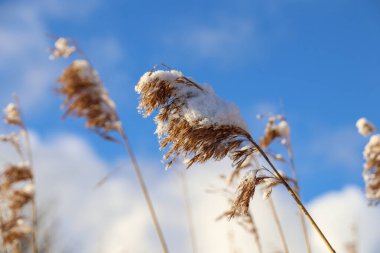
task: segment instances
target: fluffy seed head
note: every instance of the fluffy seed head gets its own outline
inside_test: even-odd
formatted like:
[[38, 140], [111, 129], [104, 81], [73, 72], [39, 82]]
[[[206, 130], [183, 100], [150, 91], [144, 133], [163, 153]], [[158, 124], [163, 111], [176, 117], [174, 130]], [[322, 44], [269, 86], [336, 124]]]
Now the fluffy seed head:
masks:
[[4, 112], [4, 120], [6, 124], [18, 126], [22, 126], [22, 121], [19, 109], [18, 108], [14, 103], [10, 103], [5, 107]]
[[49, 57], [49, 59], [54, 60], [61, 57], [66, 58], [67, 58], [73, 54], [76, 50], [76, 47], [71, 45], [68, 39], [60, 37], [55, 42], [54, 47], [55, 45], [54, 49], [51, 50], [51, 54]]
[[365, 147], [363, 154], [365, 161], [363, 175], [366, 185], [366, 193], [367, 197], [370, 201], [375, 203], [380, 201], [380, 134], [376, 134], [371, 137], [368, 143]]
[[359, 133], [365, 137], [369, 135], [375, 131], [376, 131], [376, 129], [374, 125], [365, 118], [361, 118], [356, 122], [356, 126], [357, 128]]
[[187, 165], [190, 166], [196, 162], [204, 162], [210, 159], [220, 160], [229, 154], [236, 165], [243, 163], [246, 157], [254, 152], [254, 148], [252, 146], [242, 149], [250, 137], [247, 131], [247, 127], [240, 115], [237, 107], [220, 99], [209, 86], [202, 86], [196, 83], [189, 78], [184, 76], [181, 72], [174, 70], [167, 71], [157, 70], [159, 71], [148, 72], [143, 75], [135, 88], [141, 97], [138, 108], [145, 117], [151, 115], [154, 111], [158, 110], [158, 115], [154, 118], [157, 125], [156, 133], [160, 141], [161, 149], [171, 146], [164, 158], [167, 162], [168, 168], [180, 154], [187, 158]]
[[55, 90], [66, 98], [64, 102], [64, 106], [66, 109], [64, 116], [70, 115], [86, 118], [86, 127], [92, 129], [106, 139], [113, 139], [109, 136], [109, 132], [114, 131], [122, 132], [122, 128], [121, 123], [116, 112], [114, 103], [110, 98], [107, 92], [103, 86], [95, 69], [93, 69], [89, 62], [85, 60], [75, 60], [72, 64], [68, 66], [58, 80], [60, 87]]
[[281, 116], [272, 116], [274, 117], [269, 117], [268, 123], [267, 123], [264, 134], [260, 140], [260, 144], [263, 148], [267, 148], [276, 138], [282, 138], [286, 139], [289, 135], [290, 133], [290, 129], [287, 122], [282, 118], [279, 117]]
[[33, 176], [32, 170], [29, 164], [25, 163], [19, 163], [17, 164], [10, 164], [6, 166], [3, 172], [4, 181], [4, 185], [6, 186], [10, 186], [11, 184], [16, 183], [21, 181], [30, 180], [34, 177]]
[[238, 189], [237, 195], [233, 202], [229, 216], [231, 218], [235, 216], [247, 215], [249, 208], [249, 203], [255, 192], [256, 186], [258, 182], [257, 181], [257, 170], [252, 170], [254, 171], [249, 171], [239, 184]]

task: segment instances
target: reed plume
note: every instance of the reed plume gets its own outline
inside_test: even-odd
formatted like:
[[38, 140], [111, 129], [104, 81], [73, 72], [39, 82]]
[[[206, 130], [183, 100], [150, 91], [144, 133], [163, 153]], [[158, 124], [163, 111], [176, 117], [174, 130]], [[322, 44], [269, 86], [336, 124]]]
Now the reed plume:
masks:
[[365, 183], [366, 190], [366, 194], [367, 198], [371, 204], [377, 205], [380, 201], [380, 133], [375, 133], [376, 129], [374, 125], [364, 118], [360, 118], [356, 124], [359, 133], [366, 137], [372, 134], [368, 142], [365, 147], [363, 152], [363, 156], [365, 160], [363, 167], [363, 176]]
[[[72, 116], [78, 117], [86, 119], [85, 127], [92, 130], [104, 139], [109, 141], [122, 142], [129, 156], [148, 207], [153, 223], [164, 253], [168, 253], [168, 248], [154, 208], [140, 168], [138, 164], [133, 151], [118, 115], [115, 104], [108, 94], [97, 72], [87, 60], [77, 59], [72, 62], [63, 72], [57, 81], [60, 85], [55, 91], [65, 98], [63, 106], [66, 110], [63, 117]], [[119, 134], [120, 140], [113, 136], [113, 132]]]
[[[22, 242], [31, 238], [31, 247], [34, 253], [38, 253], [37, 238], [37, 212], [35, 196], [35, 183], [32, 162], [32, 157], [28, 131], [22, 119], [18, 104], [9, 103], [4, 110], [4, 121], [6, 124], [17, 128], [19, 132], [13, 132], [0, 136], [0, 141], [4, 143], [8, 143], [16, 152], [19, 156], [21, 162], [17, 163], [7, 163], [1, 172], [0, 177], [0, 196], [1, 200], [0, 209], [0, 219], [1, 233], [3, 248], [5, 252], [18, 250]], [[32, 211], [31, 217], [25, 216], [28, 205], [31, 205]], [[23, 138], [26, 143], [26, 147], [20, 143]], [[25, 155], [27, 152], [27, 158]]]
[[49, 59], [54, 60], [58, 58], [67, 58], [69, 57], [77, 51], [77, 49], [73, 44], [73, 42], [65, 38], [61, 37], [57, 38], [54, 44], [54, 48], [50, 49], [51, 54], [49, 57]]
[[[285, 174], [281, 175], [288, 181], [292, 181], [294, 190], [297, 195], [301, 200], [300, 190], [296, 173], [293, 152], [290, 135], [290, 128], [285, 116], [281, 115], [269, 115], [264, 134], [260, 139], [260, 143], [262, 147], [268, 149], [275, 140], [280, 140], [280, 143], [287, 151], [288, 156], [290, 164], [290, 168], [292, 176], [291, 178], [286, 176]], [[299, 214], [307, 250], [308, 253], [311, 253], [311, 246], [308, 233], [307, 228], [303, 214], [301, 208]], [[286, 161], [281, 154], [277, 154], [272, 157], [276, 160], [284, 162]], [[257, 118], [265, 118], [266, 116], [262, 114], [257, 116]], [[275, 208], [272, 200], [270, 201], [271, 207]], [[274, 215], [277, 210], [273, 210]], [[282, 229], [279, 227], [280, 231]]]
[[[235, 214], [234, 219], [237, 223], [239, 225], [248, 233], [253, 236], [258, 252], [261, 253], [263, 252], [262, 247], [261, 241], [258, 229], [253, 215], [248, 209], [247, 212], [241, 215], [236, 215]], [[231, 189], [231, 185], [229, 183], [227, 186], [221, 189], [212, 189], [208, 190], [208, 192], [213, 193], [218, 193], [224, 196], [230, 205], [232, 205], [234, 201], [234, 193]], [[231, 208], [230, 208], [224, 212], [216, 218], [217, 221], [222, 219], [225, 218], [230, 219], [231, 217]], [[225, 176], [222, 175], [221, 178], [225, 180]]]
[[218, 98], [210, 86], [201, 86], [189, 78], [184, 76], [181, 72], [174, 70], [165, 71], [160, 70], [145, 73], [141, 78], [135, 88], [141, 97], [138, 108], [145, 118], [158, 109], [158, 113], [155, 119], [157, 126], [156, 133], [160, 140], [160, 144], [161, 150], [170, 146], [164, 158], [167, 163], [168, 169], [180, 154], [186, 158], [186, 164], [188, 168], [195, 163], [202, 163], [211, 159], [220, 160], [229, 154], [236, 165], [242, 164], [246, 157], [253, 153], [254, 149], [252, 146], [246, 148], [242, 148], [242, 144], [248, 142], [249, 133], [243, 119], [240, 117], [238, 108], [233, 105]]
[[[188, 168], [195, 163], [202, 163], [211, 159], [220, 160], [228, 155], [232, 160], [234, 166], [239, 166], [251, 155], [261, 154], [270, 167], [273, 173], [283, 184], [308, 218], [331, 252], [335, 252], [330, 244], [304, 206], [298, 196], [277, 170], [261, 147], [254, 141], [239, 113], [237, 107], [218, 98], [210, 86], [200, 85], [178, 71], [169, 69], [170, 70], [153, 70], [144, 74], [140, 79], [135, 89], [140, 96], [139, 109], [145, 117], [151, 115], [154, 111], [158, 111], [155, 121], [157, 125], [156, 131], [162, 149], [170, 147], [164, 158], [167, 163], [167, 169], [180, 155], [186, 158], [185, 162]], [[237, 197], [245, 202], [235, 204], [242, 211], [249, 210], [244, 207], [254, 190], [249, 189], [246, 195]]]

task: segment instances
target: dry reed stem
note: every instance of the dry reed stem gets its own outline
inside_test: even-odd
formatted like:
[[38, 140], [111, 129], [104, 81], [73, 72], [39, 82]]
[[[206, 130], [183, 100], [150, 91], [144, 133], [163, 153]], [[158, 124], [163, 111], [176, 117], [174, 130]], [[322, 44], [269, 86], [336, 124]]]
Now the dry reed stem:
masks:
[[192, 251], [193, 253], [197, 253], [198, 252], [196, 236], [194, 225], [193, 212], [192, 214], [191, 202], [188, 189], [187, 180], [186, 176], [183, 172], [179, 172], [179, 175], [181, 179], [181, 182], [184, 199], [186, 212], [187, 214], [187, 220], [189, 228], [190, 239]]
[[313, 227], [321, 238], [330, 252], [335, 253], [335, 251], [328, 240], [327, 239], [314, 220], [307, 210], [298, 196], [293, 190], [292, 188], [286, 181], [279, 172], [274, 166], [266, 154], [256, 142], [251, 138], [251, 142], [256, 148], [270, 166], [275, 174], [280, 178], [283, 183], [283, 184], [287, 190], [296, 202], [297, 204], [304, 214], [308, 219]]
[[168, 247], [157, 216], [152, 202], [145, 182], [139, 166], [136, 159], [133, 151], [129, 143], [128, 139], [126, 135], [123, 130], [122, 135], [122, 137], [124, 141], [124, 144], [129, 155], [132, 163], [144, 196], [146, 202], [148, 206], [153, 222], [157, 233], [161, 244], [162, 250], [164, 253], [168, 253], [169, 252]]
[[[290, 134], [288, 134], [286, 144], [291, 167], [292, 177], [295, 183], [295, 190], [301, 200], [300, 188], [298, 182], [298, 180], [296, 174], [295, 165], [292, 147], [291, 143]], [[313, 252], [312, 251], [309, 237], [306, 224], [304, 217], [301, 212], [302, 212], [301, 208], [299, 211], [301, 224], [305, 240], [307, 251], [309, 253]]]
[[253, 214], [249, 211], [248, 211], [247, 215], [242, 217], [242, 219], [241, 226], [245, 227], [248, 232], [253, 235], [257, 248], [259, 253], [263, 253], [262, 247], [258, 231], [258, 229], [255, 222]]
[[[286, 120], [286, 117], [282, 115], [274, 115], [268, 114], [268, 122], [266, 126], [264, 136], [260, 139], [260, 143], [262, 147], [267, 148], [272, 144], [274, 140], [278, 138], [282, 138], [281, 143], [286, 148], [290, 162], [290, 167], [292, 175], [292, 180], [294, 184], [294, 188], [298, 196], [300, 197], [300, 190], [296, 174], [293, 154], [290, 135], [290, 129]], [[311, 253], [311, 247], [304, 217], [301, 213], [303, 211], [299, 210], [300, 214], [300, 218], [302, 229], [304, 235], [307, 252]], [[262, 115], [257, 118], [265, 118], [265, 115]], [[282, 161], [276, 157], [275, 155], [274, 159]]]
[[[290, 129], [286, 120], [286, 117], [282, 115], [278, 115], [274, 116], [269, 116], [267, 125], [265, 131], [264, 136], [260, 139], [260, 143], [262, 147], [266, 148], [270, 146], [276, 138], [282, 138], [281, 144], [283, 144], [287, 151], [290, 162], [290, 168], [292, 175], [292, 180], [294, 184], [294, 188], [298, 196], [300, 197], [300, 190], [296, 173], [293, 152], [291, 142], [290, 133]], [[303, 211], [299, 210], [302, 229], [304, 235], [307, 252], [311, 253], [311, 247], [306, 225], [304, 217], [301, 213]]]
[[275, 206], [273, 200], [271, 196], [270, 195], [268, 199], [270, 208], [275, 221], [276, 226], [279, 233], [280, 239], [283, 247], [284, 253], [289, 253], [289, 250], [286, 239], [281, 223]]
[[59, 78], [60, 87], [55, 90], [65, 97], [64, 107], [67, 108], [64, 117], [69, 115], [86, 118], [86, 127], [93, 130], [104, 139], [110, 141], [118, 141], [111, 136], [111, 132], [117, 132], [121, 136], [123, 144], [129, 156], [149, 210], [153, 223], [164, 253], [168, 252], [167, 245], [156, 214], [147, 188], [140, 169], [131, 146], [130, 145], [126, 134], [119, 119], [114, 102], [112, 101], [104, 87], [95, 69], [85, 60], [75, 60], [71, 65], [67, 67]]

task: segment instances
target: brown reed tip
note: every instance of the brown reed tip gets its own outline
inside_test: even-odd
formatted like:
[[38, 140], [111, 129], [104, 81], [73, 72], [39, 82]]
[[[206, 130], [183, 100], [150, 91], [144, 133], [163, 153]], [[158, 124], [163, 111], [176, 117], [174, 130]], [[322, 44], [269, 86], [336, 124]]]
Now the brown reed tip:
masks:
[[375, 131], [376, 131], [376, 127], [370, 122], [365, 118], [363, 117], [356, 122], [356, 126], [358, 131], [362, 136], [366, 137]]
[[4, 112], [4, 120], [6, 124], [11, 125], [20, 126], [20, 128], [23, 124], [21, 117], [21, 115], [19, 109], [16, 104], [12, 103], [10, 103], [5, 107]]
[[112, 131], [122, 132], [122, 126], [116, 111], [114, 102], [112, 101], [102, 83], [95, 69], [91, 66], [89, 62], [85, 60], [76, 60], [64, 70], [63, 74], [59, 77], [58, 82], [61, 85], [55, 90], [60, 94], [66, 97], [63, 106], [66, 110], [64, 117], [68, 115], [86, 118], [86, 127], [91, 129], [107, 140], [115, 140], [108, 134]]
[[380, 200], [380, 134], [376, 134], [371, 137], [368, 143], [365, 147], [363, 154], [365, 161], [363, 175], [366, 185], [366, 193], [367, 197], [370, 201], [371, 204], [377, 204]]
[[61, 37], [60, 37], [55, 41], [54, 46], [54, 48], [50, 50], [51, 52], [51, 56], [50, 54], [49, 59], [54, 60], [61, 57], [66, 58], [70, 57], [76, 50], [76, 48], [68, 39]]
[[276, 115], [278, 116], [273, 116], [269, 117], [265, 130], [264, 134], [260, 139], [260, 144], [263, 148], [267, 148], [276, 138], [286, 137], [289, 135], [290, 131], [289, 127], [286, 121], [281, 115]]
[[229, 155], [236, 166], [241, 165], [246, 159], [255, 150], [252, 146], [244, 147], [247, 143], [250, 136], [244, 121], [241, 117], [238, 110], [235, 106], [220, 99], [209, 86], [203, 86], [198, 84], [178, 71], [174, 70], [167, 71], [155, 70], [144, 74], [134, 89], [140, 94], [140, 99], [138, 108], [142, 114], [146, 117], [158, 109], [158, 113], [155, 119], [157, 125], [156, 134], [158, 135], [161, 149], [170, 147], [164, 158], [169, 168], [179, 155], [184, 155], [186, 165], [189, 167], [195, 163], [202, 163], [211, 159], [220, 160]]

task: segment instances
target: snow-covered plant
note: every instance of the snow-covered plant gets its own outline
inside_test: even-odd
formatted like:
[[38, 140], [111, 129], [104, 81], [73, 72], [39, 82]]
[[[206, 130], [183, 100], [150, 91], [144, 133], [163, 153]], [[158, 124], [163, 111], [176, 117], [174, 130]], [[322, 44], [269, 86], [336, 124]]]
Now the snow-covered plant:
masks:
[[107, 139], [111, 139], [109, 133], [113, 131], [122, 132], [122, 126], [116, 111], [115, 104], [110, 98], [100, 79], [96, 71], [87, 60], [76, 60], [66, 68], [58, 79], [60, 86], [55, 90], [61, 95], [65, 96], [64, 106], [66, 109], [64, 116], [71, 115], [86, 118], [86, 127], [95, 130], [96, 133]]
[[366, 195], [371, 204], [376, 204], [380, 202], [380, 134], [375, 134], [376, 129], [374, 125], [365, 118], [360, 118], [356, 124], [359, 133], [366, 137], [372, 134], [369, 140], [364, 149], [363, 153], [363, 157], [365, 160], [363, 167], [363, 176], [366, 186]]
[[163, 71], [163, 70], [148, 72], [141, 77], [135, 89], [141, 96], [140, 102], [138, 107], [145, 117], [150, 116], [155, 110], [159, 110], [155, 120], [157, 126], [156, 133], [159, 137], [161, 149], [171, 146], [170, 147], [164, 158], [169, 168], [178, 156], [183, 155], [186, 159], [186, 163], [188, 167], [195, 163], [200, 163], [208, 161], [209, 159], [222, 160], [225, 156], [231, 155], [235, 165], [240, 165], [256, 149], [251, 145], [243, 148], [243, 144], [248, 143], [250, 136], [246, 124], [240, 115], [239, 110], [235, 105], [224, 101], [218, 97], [210, 86], [198, 84], [178, 71], [174, 70]]
[[[23, 242], [30, 241], [34, 253], [38, 253], [37, 240], [37, 216], [35, 196], [35, 183], [32, 162], [32, 156], [28, 131], [22, 119], [18, 104], [16, 103], [9, 103], [4, 110], [4, 122], [8, 125], [15, 127], [18, 131], [0, 136], [0, 142], [6, 143], [12, 146], [20, 158], [20, 162], [16, 163], [9, 163], [5, 165], [0, 174], [0, 225], [2, 244], [1, 250], [15, 252]], [[26, 146], [22, 145], [21, 140], [25, 139]], [[29, 206], [31, 209], [31, 216], [27, 210]]]
[[[150, 115], [155, 111], [159, 111], [154, 120], [157, 125], [156, 134], [158, 135], [161, 149], [169, 148], [163, 159], [167, 162], [167, 169], [180, 156], [184, 157], [188, 168], [195, 163], [202, 163], [211, 159], [220, 160], [228, 156], [232, 159], [234, 166], [239, 167], [251, 156], [260, 154], [270, 166], [271, 172], [286, 188], [322, 238], [331, 252], [335, 252], [302, 203], [298, 196], [274, 166], [262, 148], [254, 141], [241, 117], [237, 107], [220, 99], [208, 85], [200, 85], [177, 70], [158, 70], [154, 69], [141, 77], [135, 88], [136, 92], [141, 95], [138, 108], [145, 117]], [[247, 212], [250, 200], [254, 192], [254, 188], [258, 181], [252, 174], [240, 188], [246, 191], [240, 191], [232, 208], [238, 210], [240, 214]], [[280, 133], [286, 133], [283, 125]]]
[[53, 50], [52, 48], [51, 51], [51, 55], [48, 57], [52, 60], [54, 60], [61, 57], [66, 58], [67, 58], [73, 54], [77, 50], [75, 46], [66, 38], [60, 37], [55, 41]]
[[[132, 164], [149, 210], [150, 214], [158, 236], [164, 253], [168, 252], [167, 245], [161, 228], [143, 176], [132, 148], [129, 143], [127, 136], [118, 115], [115, 104], [108, 94], [97, 72], [87, 60], [76, 59], [66, 68], [58, 79], [59, 86], [55, 91], [66, 98], [62, 107], [66, 110], [64, 116], [74, 116], [86, 119], [86, 127], [94, 131], [104, 139], [110, 141], [118, 141], [122, 143], [131, 159]], [[75, 48], [70, 48], [67, 40], [62, 42], [62, 37], [55, 44], [58, 56], [70, 56], [75, 50]], [[118, 140], [111, 135], [111, 133], [117, 133], [121, 140]]]
[[366, 137], [375, 131], [376, 131], [376, 129], [374, 125], [365, 118], [361, 118], [356, 122], [356, 126], [358, 130], [358, 131], [362, 136]]

